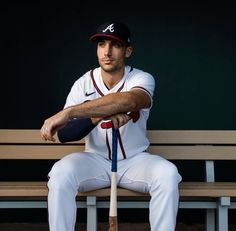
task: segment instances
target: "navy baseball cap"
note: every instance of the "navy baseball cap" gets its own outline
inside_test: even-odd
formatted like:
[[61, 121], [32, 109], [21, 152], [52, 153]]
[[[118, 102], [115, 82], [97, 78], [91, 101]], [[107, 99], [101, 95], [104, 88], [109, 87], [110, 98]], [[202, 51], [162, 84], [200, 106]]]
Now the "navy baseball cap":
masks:
[[90, 40], [94, 42], [98, 42], [100, 39], [104, 38], [108, 38], [113, 39], [122, 43], [126, 45], [130, 45], [131, 43], [131, 33], [129, 29], [125, 24], [118, 22], [114, 21], [110, 21], [103, 24], [98, 27], [96, 33], [90, 37]]

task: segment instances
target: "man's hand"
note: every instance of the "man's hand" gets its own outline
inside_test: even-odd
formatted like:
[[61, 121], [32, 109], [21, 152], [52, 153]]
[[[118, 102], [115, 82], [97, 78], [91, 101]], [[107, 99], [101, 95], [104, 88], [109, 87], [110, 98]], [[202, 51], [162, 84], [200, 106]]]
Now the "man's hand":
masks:
[[40, 131], [42, 139], [46, 141], [51, 141], [55, 142], [54, 134], [61, 128], [65, 126], [69, 121], [70, 120], [69, 116], [69, 112], [70, 108], [68, 108], [61, 111], [49, 118], [45, 120], [43, 125]]
[[114, 127], [117, 128], [118, 128], [126, 124], [131, 118], [128, 114], [124, 113], [120, 113], [115, 115], [113, 115], [105, 118], [108, 120], [111, 120], [113, 124]]

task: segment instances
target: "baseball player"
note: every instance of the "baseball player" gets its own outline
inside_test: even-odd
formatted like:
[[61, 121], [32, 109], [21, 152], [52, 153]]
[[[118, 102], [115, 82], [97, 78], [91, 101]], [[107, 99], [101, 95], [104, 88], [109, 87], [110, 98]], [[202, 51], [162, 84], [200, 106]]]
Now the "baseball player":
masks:
[[146, 125], [153, 102], [152, 98], [154, 93], [155, 83], [153, 76], [148, 73], [125, 64], [126, 59], [130, 57], [132, 53], [130, 31], [128, 27], [121, 23], [112, 21], [99, 26], [96, 33], [90, 37], [91, 41], [96, 42], [99, 67], [87, 72], [75, 82], [68, 95], [64, 109], [46, 120], [41, 129], [41, 135], [44, 140], [55, 141], [54, 136], [57, 132], [59, 139], [63, 142], [79, 139], [85, 136], [86, 145], [84, 152], [70, 154], [55, 163], [49, 174], [48, 186], [49, 190], [48, 199], [49, 223], [50, 231], [73, 231], [75, 227], [77, 210], [75, 198], [78, 192], [93, 190], [110, 186], [111, 146], [112, 138], [111, 129], [102, 129], [100, 125], [104, 120], [111, 120], [115, 128], [119, 128], [118, 149], [118, 158], [117, 183], [120, 187], [151, 194], [150, 207], [150, 225], [152, 231], [174, 231], [175, 229], [179, 198], [178, 185], [181, 179], [176, 167], [170, 162], [157, 155], [152, 155], [146, 151], [149, 145], [146, 135]]

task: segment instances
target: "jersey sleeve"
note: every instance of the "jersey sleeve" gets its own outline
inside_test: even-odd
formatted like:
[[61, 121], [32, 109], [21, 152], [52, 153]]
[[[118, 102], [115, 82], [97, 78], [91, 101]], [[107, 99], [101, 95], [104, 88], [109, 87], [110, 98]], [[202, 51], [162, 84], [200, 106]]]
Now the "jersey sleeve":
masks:
[[140, 71], [141, 72], [139, 72], [135, 74], [130, 78], [129, 85], [129, 90], [134, 89], [139, 89], [145, 91], [149, 96], [151, 100], [151, 104], [152, 104], [154, 92], [155, 90], [155, 81], [154, 77], [150, 74], [149, 73]]
[[67, 107], [82, 103], [83, 101], [84, 103], [84, 90], [82, 86], [83, 82], [83, 77], [80, 78], [76, 81], [75, 82], [71, 88], [71, 89], [66, 99], [66, 104], [65, 102], [64, 108], [68, 108]]

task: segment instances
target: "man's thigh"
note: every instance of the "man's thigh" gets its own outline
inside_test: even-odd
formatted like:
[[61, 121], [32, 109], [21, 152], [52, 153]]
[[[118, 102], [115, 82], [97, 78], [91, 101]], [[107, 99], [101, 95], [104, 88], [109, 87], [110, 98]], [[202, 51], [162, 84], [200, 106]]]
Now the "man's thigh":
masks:
[[167, 173], [172, 167], [173, 169], [173, 164], [167, 160], [157, 155], [153, 155], [148, 153], [141, 153], [131, 158], [123, 161], [118, 164], [118, 186], [140, 192], [148, 193], [150, 189], [151, 185], [158, 177], [161, 178], [163, 174]]
[[96, 154], [82, 152], [80, 153], [73, 153], [66, 156], [57, 162], [53, 167], [49, 175], [50, 178], [61, 178], [63, 181], [65, 178], [69, 180], [72, 185], [77, 188], [80, 192], [84, 191], [88, 191], [110, 186], [110, 165], [109, 161], [102, 157]]

